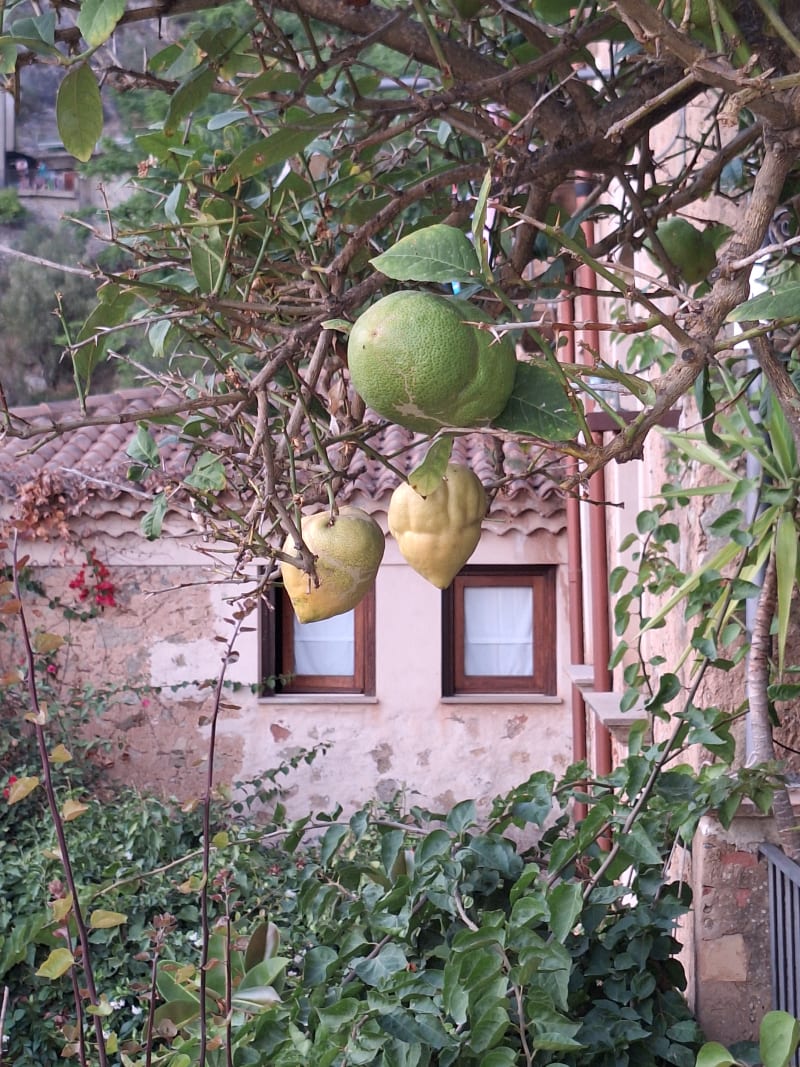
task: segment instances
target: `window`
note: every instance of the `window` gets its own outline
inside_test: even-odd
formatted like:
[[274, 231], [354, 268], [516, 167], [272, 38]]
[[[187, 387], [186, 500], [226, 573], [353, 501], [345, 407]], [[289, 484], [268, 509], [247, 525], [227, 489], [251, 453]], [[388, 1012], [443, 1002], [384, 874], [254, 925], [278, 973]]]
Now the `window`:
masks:
[[275, 589], [261, 609], [262, 631], [262, 696], [270, 696], [283, 693], [351, 693], [374, 694], [374, 593], [368, 594], [355, 609], [327, 620], [303, 624], [297, 620], [288, 597], [282, 589]]
[[554, 694], [556, 685], [555, 568], [550, 566], [466, 566], [443, 593], [443, 687], [445, 696], [491, 693], [531, 693]]

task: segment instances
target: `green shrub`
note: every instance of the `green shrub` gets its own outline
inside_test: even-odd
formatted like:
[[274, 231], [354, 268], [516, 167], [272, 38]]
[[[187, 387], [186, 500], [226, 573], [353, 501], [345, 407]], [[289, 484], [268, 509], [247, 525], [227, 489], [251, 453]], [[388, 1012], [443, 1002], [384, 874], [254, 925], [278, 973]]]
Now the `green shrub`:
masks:
[[25, 207], [21, 203], [16, 189], [12, 188], [4, 188], [0, 190], [0, 225], [7, 226], [12, 226], [21, 224], [27, 217], [28, 213]]

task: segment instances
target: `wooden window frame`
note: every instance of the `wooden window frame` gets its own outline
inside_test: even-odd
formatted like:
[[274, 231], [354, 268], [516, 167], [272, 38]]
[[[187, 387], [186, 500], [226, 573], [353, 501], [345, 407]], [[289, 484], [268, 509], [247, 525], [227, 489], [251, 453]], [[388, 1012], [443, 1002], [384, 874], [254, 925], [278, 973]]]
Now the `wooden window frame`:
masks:
[[[465, 567], [443, 593], [442, 614], [443, 696], [450, 697], [495, 694], [512, 694], [531, 693], [551, 696], [556, 694], [557, 663], [556, 590], [556, 567], [552, 565], [474, 565]], [[533, 591], [533, 674], [524, 676], [466, 675], [464, 667], [464, 589], [470, 587], [530, 587]]]
[[[287, 593], [281, 588], [273, 588], [261, 607], [261, 695], [265, 697], [296, 694], [312, 694], [375, 695], [375, 603], [374, 590], [370, 591], [354, 609], [354, 671], [352, 675], [294, 675], [294, 647], [293, 630], [294, 614]], [[274, 687], [267, 684], [270, 678], [277, 679]]]

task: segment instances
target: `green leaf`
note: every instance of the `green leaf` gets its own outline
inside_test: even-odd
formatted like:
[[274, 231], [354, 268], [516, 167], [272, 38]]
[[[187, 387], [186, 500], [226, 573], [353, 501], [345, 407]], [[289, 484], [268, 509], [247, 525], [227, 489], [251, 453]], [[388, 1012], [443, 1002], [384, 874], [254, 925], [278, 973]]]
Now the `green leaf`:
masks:
[[160, 465], [160, 461], [158, 445], [144, 424], [138, 424], [136, 434], [126, 449], [126, 454], [135, 462], [156, 470]]
[[409, 475], [408, 479], [411, 486], [420, 496], [425, 497], [434, 491], [440, 484], [445, 474], [451, 456], [453, 441], [451, 436], [446, 434], [432, 443], [423, 460]]
[[214, 492], [223, 490], [226, 485], [226, 477], [224, 465], [219, 457], [207, 451], [199, 457], [191, 473], [185, 480], [185, 484], [198, 489], [203, 492]]
[[583, 893], [581, 884], [564, 882], [556, 886], [549, 895], [548, 902], [550, 909], [550, 928], [556, 941], [563, 943], [568, 935], [574, 927], [583, 907]]
[[473, 245], [477, 252], [480, 263], [480, 270], [487, 281], [492, 281], [492, 274], [488, 256], [488, 251], [484, 233], [488, 204], [488, 198], [491, 187], [492, 179], [491, 169], [487, 171], [480, 188], [472, 218], [472, 229]]
[[349, 833], [349, 827], [344, 824], [336, 824], [328, 828], [323, 837], [320, 849], [320, 864], [323, 866], [327, 865]]
[[727, 320], [735, 322], [754, 320], [766, 320], [783, 319], [793, 321], [800, 321], [800, 283], [793, 283], [779, 289], [763, 293], [741, 304], [727, 315]]
[[83, 0], [77, 20], [78, 27], [83, 37], [89, 46], [94, 48], [108, 40], [125, 10], [127, 0]]
[[437, 282], [445, 284], [455, 281], [465, 283], [481, 280], [481, 268], [472, 244], [462, 231], [445, 224], [435, 224], [404, 237], [391, 248], [369, 261], [376, 269], [392, 279]]
[[82, 162], [88, 162], [103, 129], [103, 111], [99, 87], [93, 71], [86, 63], [68, 72], [59, 86], [56, 103], [56, 116], [59, 133], [66, 150]]
[[69, 949], [63, 947], [54, 949], [47, 958], [35, 972], [37, 976], [55, 980], [65, 974], [73, 965], [75, 961], [73, 956]]
[[469, 826], [475, 823], [476, 815], [476, 806], [474, 800], [465, 800], [455, 805], [449, 812], [447, 816], [446, 823], [447, 827], [455, 834], [460, 834]]
[[636, 822], [629, 831], [620, 841], [620, 848], [622, 852], [633, 860], [635, 864], [654, 865], [662, 865], [663, 857], [648, 836], [646, 832], [640, 824]]
[[17, 44], [11, 39], [0, 35], [0, 73], [9, 74], [15, 71], [17, 59]]
[[800, 1023], [794, 1016], [782, 1011], [770, 1011], [765, 1014], [761, 1022], [759, 1047], [763, 1067], [786, 1067], [798, 1046], [800, 1039]]
[[378, 1021], [385, 1032], [407, 1044], [420, 1044], [423, 1048], [442, 1049], [452, 1044], [452, 1040], [434, 1016], [416, 1015], [399, 1008], [390, 1014], [377, 1015]]
[[149, 540], [154, 540], [161, 536], [163, 521], [166, 513], [168, 501], [165, 492], [160, 492], [154, 498], [150, 509], [143, 517], [140, 524], [140, 528], [143, 535]]
[[718, 1042], [707, 1042], [700, 1049], [698, 1053], [695, 1067], [731, 1067], [737, 1062], [727, 1049]]
[[778, 674], [783, 673], [785, 653], [789, 627], [793, 592], [796, 584], [798, 531], [793, 515], [784, 511], [780, 516], [776, 533], [775, 549], [777, 590], [778, 626]]
[[170, 103], [164, 123], [164, 132], [168, 137], [176, 133], [179, 123], [194, 111], [206, 100], [215, 82], [215, 72], [206, 66], [192, 71], [180, 84], [170, 99]]
[[480, 1061], [479, 1067], [514, 1067], [517, 1062], [517, 1052], [510, 1048], [498, 1048], [492, 1050], [483, 1056]]
[[217, 182], [217, 190], [225, 191], [237, 183], [261, 173], [268, 168], [280, 165], [306, 148], [322, 130], [328, 128], [334, 120], [330, 114], [312, 115], [299, 109], [293, 109], [286, 116], [287, 126], [271, 135], [248, 146], [233, 159]]
[[566, 391], [558, 375], [544, 363], [528, 363], [518, 362], [513, 391], [504, 409], [494, 421], [495, 426], [512, 432], [528, 434], [544, 441], [564, 441], [573, 439], [579, 433], [580, 425]]
[[83, 324], [77, 337], [78, 345], [73, 351], [73, 373], [79, 397], [84, 397], [90, 388], [93, 371], [105, 356], [114, 334], [105, 332], [124, 323], [128, 317], [130, 308], [135, 298], [135, 293], [129, 290], [122, 290], [118, 285], [106, 284], [99, 292], [99, 300]]
[[201, 215], [200, 220], [209, 224], [193, 228], [190, 232], [189, 242], [192, 268], [199, 290], [203, 293], [213, 293], [217, 291], [226, 269], [225, 252], [225, 241], [215, 219], [208, 215]]

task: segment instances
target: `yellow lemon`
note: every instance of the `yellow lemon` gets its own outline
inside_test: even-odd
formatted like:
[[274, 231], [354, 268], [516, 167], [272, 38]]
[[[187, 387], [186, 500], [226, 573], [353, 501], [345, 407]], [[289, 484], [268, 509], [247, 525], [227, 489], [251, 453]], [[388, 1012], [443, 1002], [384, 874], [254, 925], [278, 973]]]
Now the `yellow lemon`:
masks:
[[445, 426], [467, 428], [486, 425], [502, 411], [512, 392], [516, 370], [515, 348], [507, 336], [496, 342], [490, 332], [476, 328], [469, 322], [492, 322], [488, 316], [473, 304], [429, 293], [405, 290], [384, 297], [364, 312], [353, 325], [348, 344], [348, 360], [352, 385], [368, 405], [381, 416], [409, 429], [429, 433]]
[[[303, 517], [301, 531], [304, 542], [316, 558], [317, 585], [309, 574], [288, 563], [282, 562], [280, 568], [285, 588], [298, 619], [304, 623], [323, 620], [348, 611], [356, 606], [373, 585], [383, 554], [385, 545], [383, 532], [375, 520], [360, 508], [342, 507], [335, 518], [327, 511]], [[292, 538], [287, 538], [283, 547], [288, 553], [294, 549]]]
[[470, 469], [462, 465], [449, 464], [440, 485], [426, 497], [422, 497], [407, 483], [401, 483], [391, 497], [388, 514], [388, 525], [402, 555], [412, 568], [439, 589], [446, 588], [473, 553], [479, 543], [482, 521], [487, 511], [487, 499], [481, 482]]

